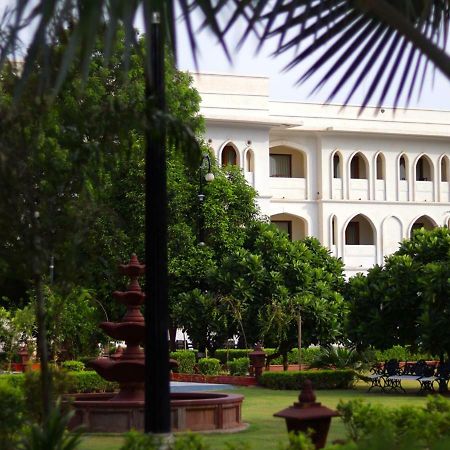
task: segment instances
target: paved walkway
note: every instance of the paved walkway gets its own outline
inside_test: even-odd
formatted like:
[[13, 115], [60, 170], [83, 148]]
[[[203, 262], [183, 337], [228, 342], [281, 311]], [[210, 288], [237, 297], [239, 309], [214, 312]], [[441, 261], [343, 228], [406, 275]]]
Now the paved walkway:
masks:
[[170, 392], [189, 392], [210, 391], [223, 390], [234, 389], [234, 386], [227, 384], [198, 383], [185, 382], [178, 382], [170, 381]]

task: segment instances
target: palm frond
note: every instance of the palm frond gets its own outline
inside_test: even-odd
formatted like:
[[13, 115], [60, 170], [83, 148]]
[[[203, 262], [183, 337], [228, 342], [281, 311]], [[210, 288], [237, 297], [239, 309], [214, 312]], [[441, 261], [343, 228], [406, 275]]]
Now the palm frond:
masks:
[[249, 27], [262, 29], [260, 46], [270, 40], [277, 40], [274, 56], [295, 52], [284, 70], [291, 70], [301, 65], [301, 74], [298, 79], [299, 84], [325, 68], [325, 74], [317, 83], [313, 92], [332, 82], [336, 83], [327, 101], [332, 100], [346, 88], [349, 92], [345, 103], [349, 102], [364, 80], [372, 80], [362, 104], [362, 108], [375, 101], [381, 105], [390, 91], [395, 91], [394, 107], [398, 105], [404, 94], [407, 103], [415, 91], [421, 92], [424, 78], [417, 74], [432, 65], [450, 79], [450, 58], [446, 51], [450, 18], [450, 4], [448, 0], [402, 1], [394, 0], [276, 0], [264, 8], [254, 7], [251, 14], [247, 12]]

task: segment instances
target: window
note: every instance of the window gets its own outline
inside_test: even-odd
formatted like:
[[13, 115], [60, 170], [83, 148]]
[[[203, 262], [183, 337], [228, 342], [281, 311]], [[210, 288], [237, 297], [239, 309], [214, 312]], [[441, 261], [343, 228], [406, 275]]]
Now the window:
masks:
[[292, 221], [280, 221], [274, 220], [276, 221], [272, 221], [272, 222], [278, 229], [287, 234], [290, 240], [292, 240]]
[[348, 245], [358, 245], [360, 244], [359, 223], [360, 222], [352, 221], [348, 223], [345, 233], [345, 238], [347, 246]]
[[270, 177], [277, 177], [290, 178], [292, 177], [291, 162], [291, 155], [279, 154], [270, 154]]
[[233, 146], [229, 145], [227, 145], [223, 148], [221, 157], [222, 161], [222, 166], [233, 165], [237, 165], [237, 157], [236, 152]]
[[333, 158], [333, 177], [336, 178], [341, 178], [340, 159], [339, 155], [336, 153]]
[[432, 167], [429, 160], [424, 156], [423, 156], [417, 161], [416, 170], [416, 180], [419, 181], [432, 181]]
[[443, 157], [441, 160], [441, 181], [443, 182], [447, 182], [448, 180], [447, 170], [447, 166], [448, 162], [447, 161], [447, 157]]
[[378, 154], [376, 160], [376, 179], [380, 180], [384, 179], [384, 173], [383, 166], [384, 166], [383, 162], [383, 158], [381, 154]]
[[350, 166], [350, 177], [353, 179], [367, 179], [367, 175], [366, 164], [364, 159], [359, 152], [358, 154], [354, 155], [351, 161]]
[[401, 156], [400, 160], [399, 161], [399, 172], [400, 180], [406, 180], [406, 162], [404, 156]]
[[337, 222], [336, 216], [333, 216], [332, 221], [332, 245], [336, 245], [337, 243], [337, 227], [336, 220]]
[[253, 172], [254, 170], [253, 165], [253, 154], [251, 150], [248, 150], [245, 157], [246, 161], [246, 171], [249, 172]]

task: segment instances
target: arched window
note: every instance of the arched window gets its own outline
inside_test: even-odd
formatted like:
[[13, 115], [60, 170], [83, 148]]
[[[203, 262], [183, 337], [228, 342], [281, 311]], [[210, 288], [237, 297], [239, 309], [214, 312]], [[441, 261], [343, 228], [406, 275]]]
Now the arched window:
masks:
[[279, 213], [281, 214], [276, 214], [270, 217], [271, 223], [278, 227], [282, 231], [286, 233], [292, 241], [303, 239], [307, 236], [307, 224], [306, 220], [300, 217], [291, 214], [285, 213]]
[[245, 170], [248, 172], [254, 172], [254, 160], [253, 153], [250, 149], [248, 150], [247, 151], [245, 157]]
[[399, 176], [400, 180], [407, 180], [407, 166], [405, 157], [402, 155], [399, 160]]
[[333, 178], [340, 178], [342, 177], [341, 170], [341, 159], [339, 154], [337, 153], [335, 153], [333, 157]]
[[447, 156], [443, 156], [441, 160], [441, 180], [442, 182], [446, 182], [449, 181], [449, 177], [448, 172], [449, 168], [449, 164]]
[[382, 154], [381, 153], [377, 155], [376, 162], [376, 179], [381, 180], [385, 179], [385, 169], [384, 158]]
[[425, 215], [420, 217], [412, 224], [411, 229], [410, 236], [412, 237], [414, 231], [423, 228], [426, 230], [430, 230], [436, 227], [438, 225], [428, 216]]
[[417, 162], [416, 167], [416, 181], [432, 181], [432, 175], [433, 171], [431, 162], [428, 157], [424, 156], [421, 156]]
[[281, 145], [270, 148], [270, 177], [293, 178], [306, 178], [307, 173], [306, 154], [302, 151], [284, 145]]
[[375, 240], [373, 227], [365, 216], [358, 214], [348, 223], [345, 232], [345, 245], [374, 245]]
[[367, 179], [367, 170], [366, 161], [360, 153], [356, 153], [353, 157], [350, 164], [350, 177], [353, 179]]
[[222, 166], [233, 165], [237, 165], [237, 153], [235, 149], [232, 145], [229, 144], [224, 147], [222, 151], [221, 160]]
[[336, 216], [333, 216], [331, 226], [332, 224], [332, 231], [331, 229], [332, 237], [332, 245], [337, 245], [337, 220]]

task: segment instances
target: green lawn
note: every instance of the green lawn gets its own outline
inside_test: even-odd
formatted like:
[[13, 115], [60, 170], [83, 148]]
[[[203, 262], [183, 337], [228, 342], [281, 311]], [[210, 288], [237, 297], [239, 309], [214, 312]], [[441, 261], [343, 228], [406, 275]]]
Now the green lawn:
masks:
[[[277, 391], [254, 387], [251, 388], [240, 388], [230, 391], [245, 395], [242, 414], [243, 420], [250, 425], [247, 430], [236, 433], [219, 433], [205, 434], [205, 438], [212, 450], [220, 450], [225, 449], [225, 443], [241, 441], [250, 442], [255, 450], [272, 450], [277, 448], [277, 442], [287, 442], [287, 435], [284, 420], [273, 417], [273, 414], [297, 401], [298, 392], [292, 391]], [[401, 405], [422, 405], [425, 401], [425, 397], [416, 395], [417, 388], [417, 383], [410, 385], [407, 394], [395, 394], [375, 392], [367, 393], [367, 385], [363, 384], [352, 390], [340, 390], [316, 391], [317, 401], [328, 407], [335, 408], [339, 400], [348, 400], [356, 398], [364, 398], [368, 401], [375, 403], [380, 403], [389, 407], [393, 407]], [[123, 439], [119, 436], [104, 435], [100, 436], [89, 435], [85, 437], [81, 450], [115, 450], [119, 449]], [[333, 419], [329, 437], [329, 443], [335, 439], [344, 437], [344, 430], [343, 425], [339, 419]]]

